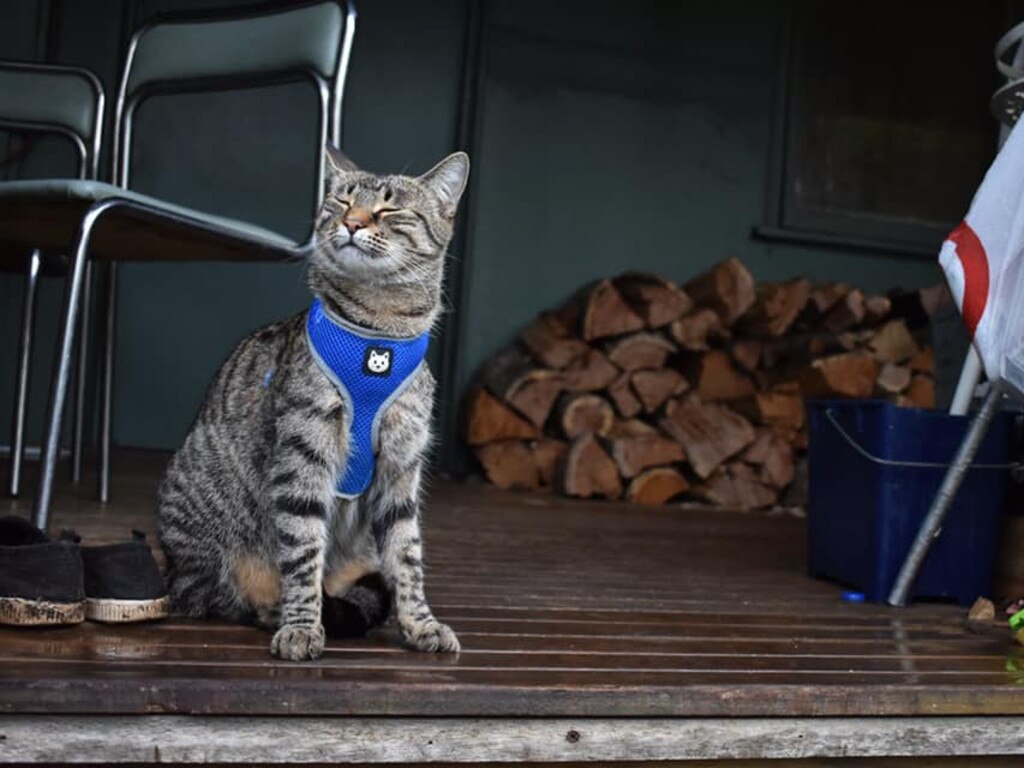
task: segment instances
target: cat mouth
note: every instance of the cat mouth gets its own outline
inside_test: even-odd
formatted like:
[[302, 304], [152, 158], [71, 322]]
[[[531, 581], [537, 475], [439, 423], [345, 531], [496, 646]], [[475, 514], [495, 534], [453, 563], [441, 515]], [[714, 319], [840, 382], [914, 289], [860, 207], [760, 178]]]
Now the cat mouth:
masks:
[[353, 242], [350, 241], [346, 243], [336, 245], [336, 253], [339, 255], [353, 255], [358, 254], [365, 257], [369, 257], [370, 255]]

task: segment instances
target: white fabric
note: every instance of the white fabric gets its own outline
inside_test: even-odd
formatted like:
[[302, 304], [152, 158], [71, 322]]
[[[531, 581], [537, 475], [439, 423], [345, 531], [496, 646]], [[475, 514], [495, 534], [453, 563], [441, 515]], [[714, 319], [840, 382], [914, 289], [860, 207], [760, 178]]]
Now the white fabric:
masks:
[[940, 251], [939, 259], [954, 297], [984, 365], [989, 380], [1024, 397], [1024, 119], [1012, 131], [978, 189], [965, 219], [947, 238]]

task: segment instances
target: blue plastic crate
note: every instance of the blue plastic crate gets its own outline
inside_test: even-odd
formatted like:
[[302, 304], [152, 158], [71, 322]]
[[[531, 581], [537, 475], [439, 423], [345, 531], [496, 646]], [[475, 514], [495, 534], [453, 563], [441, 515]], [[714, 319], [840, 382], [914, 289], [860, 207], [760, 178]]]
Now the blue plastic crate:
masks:
[[[830, 579], [858, 589], [871, 601], [884, 602], [969, 424], [969, 418], [952, 416], [940, 411], [900, 408], [883, 401], [829, 401], [809, 402], [809, 455], [808, 566], [812, 576]], [[1013, 431], [1013, 414], [1001, 413], [995, 418], [961, 487], [913, 588], [912, 597], [954, 599], [965, 605], [990, 592], [1001, 515], [1009, 472], [1007, 468]]]

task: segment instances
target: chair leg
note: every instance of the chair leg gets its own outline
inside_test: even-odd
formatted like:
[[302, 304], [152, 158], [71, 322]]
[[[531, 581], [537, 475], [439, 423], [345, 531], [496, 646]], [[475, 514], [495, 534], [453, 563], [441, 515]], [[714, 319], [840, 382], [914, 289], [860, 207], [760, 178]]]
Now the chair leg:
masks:
[[116, 336], [116, 299], [117, 267], [116, 263], [110, 263], [108, 270], [108, 277], [103, 338], [103, 360], [101, 370], [101, 386], [100, 443], [100, 462], [98, 484], [98, 497], [101, 503], [108, 503], [110, 499], [112, 413], [113, 397], [114, 359]]
[[29, 383], [34, 325], [35, 308], [41, 262], [40, 250], [33, 250], [30, 256], [26, 276], [25, 289], [19, 346], [15, 401], [12, 428], [9, 484], [8, 489], [10, 496], [17, 497], [20, 493], [21, 477], [23, 466]]
[[70, 375], [78, 315], [89, 242], [95, 224], [105, 211], [118, 205], [118, 201], [103, 201], [93, 205], [83, 217], [72, 253], [71, 267], [67, 283], [65, 304], [61, 320], [61, 335], [52, 376], [41, 461], [39, 485], [35, 501], [34, 514], [34, 524], [45, 531], [48, 524], [61, 434], [61, 426]]
[[904, 562], [887, 601], [890, 605], [901, 607], [906, 604], [913, 584], [926, 558], [932, 544], [941, 532], [942, 524], [971, 463], [1001, 403], [1003, 396], [999, 388], [993, 385], [980, 410], [976, 415], [949, 468]]
[[71, 477], [74, 484], [81, 482], [84, 448], [85, 414], [88, 366], [89, 340], [89, 332], [91, 312], [93, 265], [87, 261], [85, 268], [82, 292], [81, 310], [79, 322], [74, 403], [72, 452], [72, 468]]

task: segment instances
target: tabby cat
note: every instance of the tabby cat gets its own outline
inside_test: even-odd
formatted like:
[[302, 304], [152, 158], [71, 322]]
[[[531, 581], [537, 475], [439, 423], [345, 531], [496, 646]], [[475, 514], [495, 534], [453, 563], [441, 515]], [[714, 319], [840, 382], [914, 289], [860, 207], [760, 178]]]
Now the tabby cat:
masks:
[[[421, 360], [429, 331], [439, 315], [445, 255], [469, 169], [468, 156], [455, 152], [421, 177], [378, 176], [354, 169], [344, 156], [329, 146], [325, 158], [325, 200], [316, 223], [316, 246], [308, 265], [308, 283], [316, 299], [311, 309], [255, 332], [239, 344], [216, 375], [191, 431], [172, 459], [159, 491], [160, 540], [167, 557], [168, 588], [176, 613], [254, 622], [273, 629], [272, 654], [291, 661], [316, 658], [324, 651], [325, 623], [344, 616], [350, 623], [338, 631], [359, 632], [386, 619], [392, 600], [402, 641], [413, 650], [458, 652], [456, 633], [435, 618], [425, 599], [419, 517], [424, 455], [431, 440], [430, 421], [435, 381]], [[407, 370], [401, 386], [365, 415], [361, 392], [399, 367], [404, 358]], [[359, 370], [343, 357], [366, 353]]]

